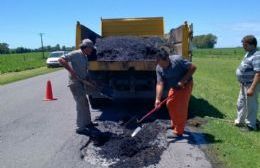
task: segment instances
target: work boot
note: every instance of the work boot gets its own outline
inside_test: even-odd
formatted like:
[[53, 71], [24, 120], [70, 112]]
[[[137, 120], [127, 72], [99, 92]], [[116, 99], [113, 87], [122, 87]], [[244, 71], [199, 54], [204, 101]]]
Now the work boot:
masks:
[[102, 132], [96, 128], [94, 127], [90, 129], [90, 137], [95, 138], [97, 138], [101, 136], [102, 134]]
[[90, 130], [87, 128], [80, 128], [76, 129], [76, 132], [77, 134], [89, 136], [90, 134]]
[[95, 127], [99, 125], [98, 122], [92, 122], [86, 127]]
[[97, 122], [92, 122], [89, 124], [84, 128], [80, 128], [76, 129], [76, 133], [82, 135], [91, 136], [91, 134], [96, 134], [98, 133], [94, 133], [98, 131], [95, 131], [95, 129], [98, 130], [94, 127], [99, 125], [98, 124]]

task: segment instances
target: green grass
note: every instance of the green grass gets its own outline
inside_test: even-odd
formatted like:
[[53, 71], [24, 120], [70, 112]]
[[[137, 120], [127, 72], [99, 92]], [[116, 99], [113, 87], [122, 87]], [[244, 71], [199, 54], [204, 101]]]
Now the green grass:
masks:
[[14, 72], [2, 74], [0, 74], [0, 85], [6, 84], [20, 80], [26, 79], [32, 77], [44, 74], [56, 71], [61, 69], [63, 68], [55, 68], [39, 67], [41, 68], [37, 68], [29, 70], [22, 71], [18, 72]]
[[241, 60], [244, 54], [243, 49], [238, 49], [238, 51], [234, 52], [235, 49], [214, 49], [212, 50], [195, 50], [193, 60], [194, 64], [196, 64], [198, 68], [194, 77], [195, 83], [193, 93], [193, 97], [191, 101], [191, 111], [196, 115], [208, 119], [208, 123], [203, 127], [203, 131], [205, 131], [206, 135], [210, 135], [214, 140], [209, 141], [211, 147], [214, 151], [219, 161], [223, 163], [227, 167], [235, 168], [254, 167], [260, 167], [260, 132], [244, 132], [233, 126], [232, 122], [226, 122], [229, 121], [233, 121], [236, 116], [236, 105], [239, 89], [239, 85], [236, 79], [235, 71]]
[[[61, 68], [47, 68], [46, 65], [46, 59], [42, 59], [42, 53], [40, 52], [33, 52], [35, 53], [14, 54], [4, 54], [0, 55], [0, 85], [1, 85], [28, 78], [39, 75], [59, 70]], [[45, 53], [45, 58], [48, 54], [49, 53]]]
[[243, 48], [222, 48], [220, 49], [197, 49], [193, 51], [194, 56], [197, 57], [204, 57], [208, 58], [212, 57], [223, 58], [238, 58], [244, 55], [245, 53]]
[[[33, 53], [15, 54], [4, 54], [0, 55], [0, 74], [11, 72], [18, 72], [20, 71], [32, 69], [42, 67], [46, 65], [46, 59], [42, 59], [42, 53], [40, 52], [33, 52]], [[47, 55], [47, 53], [45, 53], [45, 58]]]

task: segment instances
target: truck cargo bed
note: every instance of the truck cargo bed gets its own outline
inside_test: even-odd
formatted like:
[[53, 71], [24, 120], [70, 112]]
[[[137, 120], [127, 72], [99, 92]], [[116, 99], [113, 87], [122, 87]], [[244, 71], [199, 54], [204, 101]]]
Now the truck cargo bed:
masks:
[[[76, 48], [78, 49], [82, 40], [88, 38], [94, 42], [96, 47], [96, 53], [89, 57], [88, 73], [91, 80], [95, 81], [98, 85], [111, 91], [111, 96], [113, 99], [132, 98], [139, 98], [143, 99], [150, 98], [155, 98], [156, 86], [156, 54], [158, 47], [166, 45], [170, 48], [172, 54], [178, 54], [190, 60], [192, 55], [191, 49], [192, 29], [192, 25], [189, 26], [186, 21], [183, 25], [171, 30], [170, 33], [164, 34], [164, 22], [162, 17], [150, 17], [148, 18], [128, 18], [106, 19], [101, 19], [101, 35], [99, 35], [90, 29], [77, 22], [76, 29]], [[92, 105], [101, 100], [106, 97], [104, 97], [91, 88], [87, 88], [87, 94]]]

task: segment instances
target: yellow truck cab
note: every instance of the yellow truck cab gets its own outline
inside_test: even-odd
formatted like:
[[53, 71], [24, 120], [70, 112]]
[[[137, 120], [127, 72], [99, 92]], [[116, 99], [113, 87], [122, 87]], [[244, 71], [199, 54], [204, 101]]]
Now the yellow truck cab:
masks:
[[[167, 40], [173, 53], [176, 54], [181, 55], [187, 59], [191, 60], [192, 53], [191, 51], [192, 29], [192, 25], [188, 25], [187, 22], [180, 26], [171, 30], [168, 34], [165, 34], [164, 29], [164, 22], [163, 17], [150, 17], [146, 18], [125, 18], [105, 19], [101, 19], [101, 36], [78, 22], [76, 26], [76, 48], [79, 48], [79, 45], [83, 39], [88, 38], [92, 40], [95, 44], [97, 38], [103, 38], [113, 36], [136, 36], [143, 37], [158, 36]], [[156, 60], [128, 61], [103, 61], [93, 60], [89, 62], [88, 70], [91, 78], [97, 82], [106, 85], [111, 89], [113, 98], [155, 98], [156, 75], [155, 70], [156, 64]], [[98, 94], [88, 89], [87, 93], [92, 104], [94, 104], [102, 97]]]

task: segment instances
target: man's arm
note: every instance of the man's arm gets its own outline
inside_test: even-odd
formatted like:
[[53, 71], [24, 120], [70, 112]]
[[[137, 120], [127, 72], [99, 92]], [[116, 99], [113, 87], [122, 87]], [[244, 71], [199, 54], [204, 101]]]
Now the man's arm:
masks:
[[65, 69], [69, 71], [71, 75], [74, 79], [78, 79], [78, 77], [75, 72], [70, 66], [67, 61], [63, 58], [62, 57], [58, 59], [59, 63], [64, 66]]
[[163, 82], [159, 81], [158, 81], [156, 85], [156, 95], [155, 106], [156, 106], [161, 102], [161, 98], [163, 94], [163, 90], [164, 86]]
[[247, 91], [247, 96], [253, 96], [253, 95], [255, 91], [255, 89], [258, 83], [259, 85], [260, 81], [260, 72], [257, 72], [254, 77], [253, 83], [251, 85]]
[[178, 84], [180, 87], [184, 87], [185, 85], [192, 76], [196, 70], [196, 66], [193, 64], [192, 63], [189, 67], [188, 71], [184, 76], [178, 83]]

